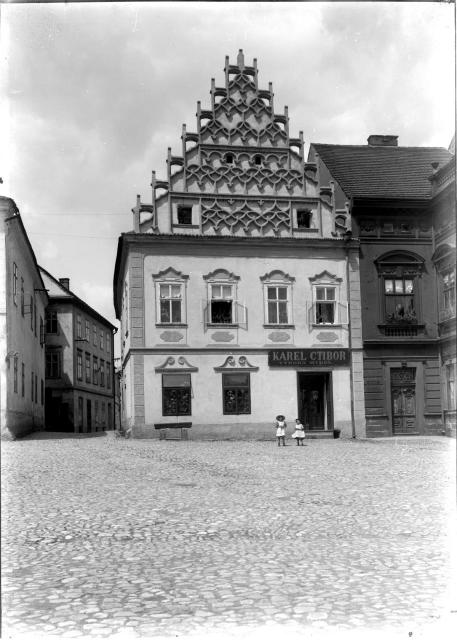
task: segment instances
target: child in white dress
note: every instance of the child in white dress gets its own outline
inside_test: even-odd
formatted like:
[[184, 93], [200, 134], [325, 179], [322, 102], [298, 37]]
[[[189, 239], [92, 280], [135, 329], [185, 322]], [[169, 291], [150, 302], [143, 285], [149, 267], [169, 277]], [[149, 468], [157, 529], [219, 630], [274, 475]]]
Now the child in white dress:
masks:
[[278, 446], [281, 446], [281, 440], [284, 447], [285, 445], [285, 431], [287, 426], [285, 421], [285, 417], [282, 415], [277, 415], [276, 418], [275, 424], [276, 428], [276, 434]]
[[300, 443], [303, 447], [305, 436], [305, 432], [304, 427], [300, 420], [297, 418], [295, 421], [295, 430], [293, 434], [292, 433], [292, 438], [296, 439], [297, 446], [300, 446]]

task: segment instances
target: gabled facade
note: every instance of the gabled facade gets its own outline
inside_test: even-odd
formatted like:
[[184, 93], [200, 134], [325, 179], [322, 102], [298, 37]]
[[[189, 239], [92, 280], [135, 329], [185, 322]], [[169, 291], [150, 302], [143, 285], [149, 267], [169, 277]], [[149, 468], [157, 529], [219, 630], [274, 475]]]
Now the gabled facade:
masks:
[[434, 252], [432, 258], [436, 271], [438, 299], [438, 327], [441, 376], [443, 423], [446, 434], [456, 436], [456, 388], [455, 384], [456, 376], [456, 220], [455, 161], [454, 155], [450, 161], [441, 166], [434, 164], [432, 174], [430, 178], [432, 186], [432, 196], [431, 213], [433, 221], [433, 244]]
[[190, 132], [183, 125], [179, 157], [168, 150], [166, 180], [159, 180], [152, 172], [152, 200], [145, 204], [138, 195], [133, 214], [133, 231], [123, 234], [119, 240], [114, 279], [114, 303], [121, 326], [121, 385], [123, 421], [135, 437], [274, 438], [272, 422], [279, 412], [291, 423], [299, 416], [310, 435], [332, 436], [335, 428], [347, 436], [365, 435], [362, 370], [358, 242], [346, 234], [347, 210], [336, 213], [333, 186], [320, 184], [315, 163], [304, 163], [302, 134], [291, 138], [287, 106], [282, 114], [275, 112], [273, 88], [259, 89], [257, 65], [247, 66], [241, 50], [234, 65], [226, 57], [224, 85], [219, 87], [212, 79], [210, 108], [197, 105], [196, 132]]
[[25, 230], [18, 208], [12, 199], [0, 196], [0, 213], [1, 217], [0, 238], [0, 418], [2, 437], [19, 437], [44, 428], [45, 402], [44, 386], [45, 378], [44, 324], [45, 310], [48, 299], [32, 247]]
[[46, 429], [52, 431], [65, 431], [79, 433], [89, 433], [114, 428], [115, 394], [113, 348], [113, 333], [116, 329], [112, 324], [72, 292], [68, 278], [56, 279], [41, 267], [41, 274], [49, 295], [49, 303], [46, 314], [45, 334], [46, 350]]
[[[382, 436], [442, 433], [442, 419], [440, 357], [435, 269], [434, 264], [434, 233], [432, 225], [430, 176], [433, 163], [446, 164], [451, 157], [447, 149], [399, 147], [396, 136], [370, 136], [367, 145], [336, 145], [312, 144], [309, 159], [317, 163], [319, 175], [324, 184], [334, 184], [336, 209], [349, 209], [352, 222], [352, 236], [360, 241], [360, 284], [361, 288], [366, 422], [367, 436]], [[447, 203], [447, 215], [453, 208]]]

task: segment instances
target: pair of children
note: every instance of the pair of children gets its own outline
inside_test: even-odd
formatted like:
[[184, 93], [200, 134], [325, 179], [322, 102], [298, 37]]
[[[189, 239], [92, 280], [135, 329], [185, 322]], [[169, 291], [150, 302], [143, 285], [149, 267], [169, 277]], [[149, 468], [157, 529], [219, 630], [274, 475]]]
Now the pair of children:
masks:
[[[278, 446], [281, 446], [281, 441], [283, 446], [285, 446], [285, 434], [287, 426], [284, 415], [280, 415], [276, 416], [276, 420], [275, 424], [276, 428], [276, 434]], [[303, 424], [302, 425], [298, 417], [295, 421], [295, 430], [291, 437], [296, 439], [297, 446], [304, 446], [305, 432]]]

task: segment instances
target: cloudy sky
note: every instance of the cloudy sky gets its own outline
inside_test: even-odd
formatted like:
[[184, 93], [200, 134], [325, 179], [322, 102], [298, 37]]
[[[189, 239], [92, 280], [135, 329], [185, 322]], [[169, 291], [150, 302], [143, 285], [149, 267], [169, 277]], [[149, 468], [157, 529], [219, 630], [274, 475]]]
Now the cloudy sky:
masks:
[[1, 193], [13, 197], [19, 207], [39, 263], [57, 277], [71, 277], [71, 289], [116, 325], [111, 295], [113, 271], [118, 234], [132, 228], [131, 210], [138, 192], [144, 201], [150, 201], [150, 171], [155, 168], [158, 179], [165, 179], [167, 146], [179, 155], [182, 122], [194, 132], [197, 99], [208, 109], [211, 77], [223, 86], [225, 54], [234, 62], [239, 48], [244, 49], [247, 65], [257, 56], [261, 89], [273, 82], [276, 110], [281, 113], [288, 104], [292, 137], [302, 129], [307, 142], [365, 144], [369, 133], [397, 134], [401, 145], [448, 146], [454, 132], [454, 7], [445, 3], [249, 3], [155, 2], [151, 3], [11, 4], [1, 6], [2, 90], [7, 96], [0, 113], [1, 128], [6, 144], [2, 144]]

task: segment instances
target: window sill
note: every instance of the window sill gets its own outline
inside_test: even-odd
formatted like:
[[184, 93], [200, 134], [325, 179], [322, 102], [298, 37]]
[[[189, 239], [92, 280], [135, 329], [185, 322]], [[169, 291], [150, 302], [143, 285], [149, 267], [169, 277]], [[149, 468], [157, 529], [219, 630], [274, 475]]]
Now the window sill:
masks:
[[189, 327], [187, 323], [156, 323], [155, 327], [162, 328], [185, 328]]
[[316, 228], [298, 227], [293, 227], [292, 231], [294, 232], [298, 231], [299, 232], [305, 232], [318, 233], [320, 229]]
[[262, 326], [266, 329], [295, 329], [295, 325], [293, 324], [275, 324], [271, 323], [273, 324], [265, 324]]
[[208, 323], [207, 322], [206, 327], [211, 329], [218, 328], [216, 329], [226, 328], [230, 329], [231, 328], [238, 328], [240, 324], [236, 323]]
[[339, 323], [312, 323], [312, 327], [315, 328], [342, 328], [343, 324]]
[[193, 229], [199, 229], [200, 227], [199, 225], [191, 224], [185, 224], [173, 223], [172, 226], [174, 228]]

